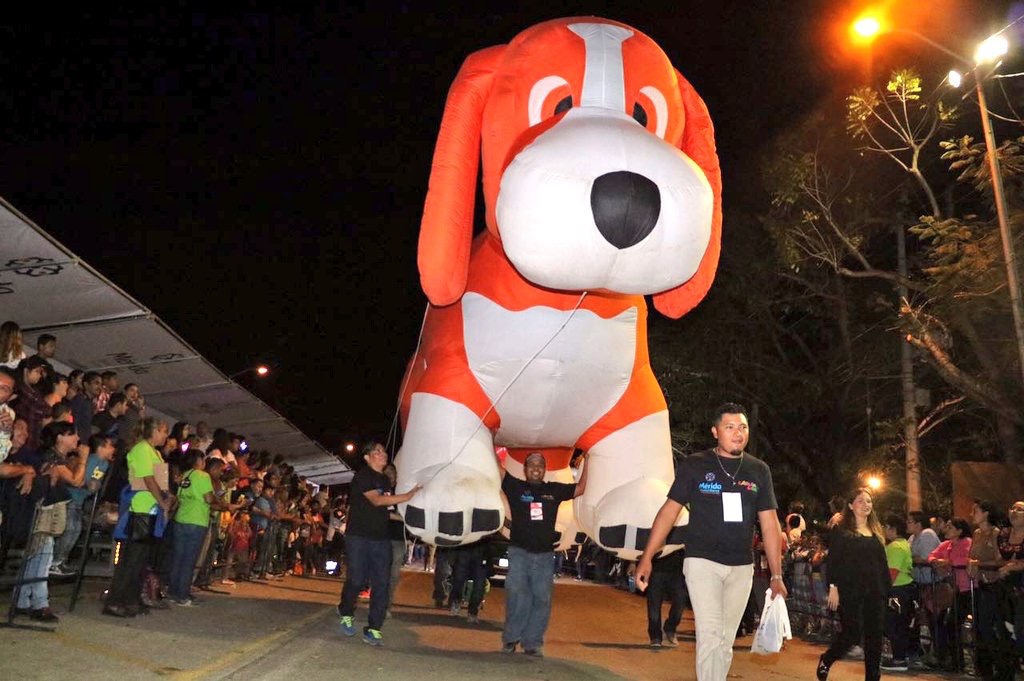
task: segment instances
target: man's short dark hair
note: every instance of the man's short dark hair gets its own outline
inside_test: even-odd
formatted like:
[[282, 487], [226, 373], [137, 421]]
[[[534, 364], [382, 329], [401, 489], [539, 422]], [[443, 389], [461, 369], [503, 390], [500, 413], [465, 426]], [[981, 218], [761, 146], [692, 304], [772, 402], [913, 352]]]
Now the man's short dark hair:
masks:
[[0, 366], [0, 374], [1, 374], [11, 379], [16, 385], [17, 379], [15, 371], [5, 366]]
[[67, 422], [52, 422], [41, 430], [39, 438], [40, 445], [40, 449], [44, 450], [55, 447], [59, 436], [64, 435], [70, 435], [76, 432], [74, 425]]
[[889, 527], [895, 530], [898, 537], [905, 537], [907, 533], [907, 530], [905, 518], [900, 514], [894, 513], [888, 513], [884, 518], [884, 524]]
[[55, 421], [59, 420], [66, 414], [71, 413], [71, 407], [69, 403], [65, 402], [59, 402], [53, 406], [51, 413], [51, 418]]
[[56, 337], [51, 334], [43, 334], [38, 337], [37, 342], [37, 348], [42, 346], [51, 342], [56, 342]]
[[124, 391], [126, 392], [130, 390], [130, 389], [134, 387], [138, 387], [138, 384], [134, 383], [127, 383], [124, 387]]
[[748, 415], [744, 406], [734, 402], [725, 402], [718, 407], [713, 411], [712, 425], [718, 426], [724, 414], [741, 414], [745, 416]]
[[42, 357], [38, 355], [33, 355], [24, 359], [19, 363], [18, 368], [24, 371], [30, 371], [41, 367], [46, 368], [52, 368], [52, 366]]
[[90, 451], [95, 452], [108, 441], [113, 442], [114, 438], [109, 435], [101, 434], [96, 433], [90, 436], [88, 443]]
[[98, 372], [92, 371], [87, 371], [83, 376], [83, 384], [88, 383], [92, 381], [97, 378], [103, 378]]
[[108, 410], [112, 409], [120, 404], [125, 403], [127, 399], [126, 395], [122, 392], [115, 392], [110, 395], [107, 405]]
[[45, 377], [39, 387], [39, 392], [45, 396], [52, 394], [60, 383], [69, 383], [68, 378], [62, 374], [54, 372]]
[[118, 376], [117, 372], [109, 370], [102, 372], [101, 377], [104, 380]]
[[923, 527], [928, 527], [929, 523], [929, 515], [923, 511], [912, 511], [908, 513], [908, 519], [920, 524]]

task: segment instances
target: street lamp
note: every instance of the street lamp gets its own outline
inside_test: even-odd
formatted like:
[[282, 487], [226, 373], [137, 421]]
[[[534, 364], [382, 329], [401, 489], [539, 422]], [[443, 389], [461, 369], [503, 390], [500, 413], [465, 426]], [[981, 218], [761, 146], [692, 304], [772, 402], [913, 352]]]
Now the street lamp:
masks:
[[873, 491], [877, 492], [882, 488], [883, 482], [881, 477], [877, 475], [868, 475], [865, 480], [866, 486]]
[[269, 374], [270, 368], [266, 365], [260, 365], [247, 368], [229, 375], [230, 380], [250, 372], [255, 372], [259, 377], [264, 377]]

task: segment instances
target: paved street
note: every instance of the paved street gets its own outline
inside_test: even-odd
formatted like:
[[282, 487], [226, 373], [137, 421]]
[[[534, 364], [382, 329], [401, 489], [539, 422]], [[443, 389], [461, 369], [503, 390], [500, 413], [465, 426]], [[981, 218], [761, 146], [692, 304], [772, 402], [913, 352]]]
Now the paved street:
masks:
[[[650, 650], [647, 645], [644, 599], [610, 587], [560, 580], [555, 588], [555, 605], [543, 661], [498, 653], [505, 592], [493, 588], [476, 626], [430, 606], [430, 574], [406, 570], [399, 587], [393, 616], [384, 626], [385, 646], [379, 650], [341, 635], [334, 612], [340, 582], [336, 579], [291, 577], [267, 584], [239, 584], [229, 595], [209, 594], [198, 607], [161, 611], [126, 621], [99, 615], [100, 581], [86, 582], [86, 593], [72, 613], [63, 616], [56, 633], [0, 629], [0, 679], [45, 679], [72, 678], [78, 681], [124, 679], [333, 679], [446, 681], [450, 679], [529, 679], [533, 680], [640, 679], [652, 681], [693, 678], [692, 619], [683, 620], [683, 641], [678, 649]], [[750, 655], [750, 638], [738, 640], [732, 678], [759, 680], [812, 679], [820, 646], [792, 641], [784, 654], [765, 658]], [[831, 680], [848, 681], [864, 678], [860, 662], [842, 662], [834, 668]], [[54, 588], [53, 608], [66, 613], [68, 588]], [[895, 674], [908, 679], [941, 679], [939, 675]], [[365, 624], [365, 609], [359, 609], [357, 623]]]

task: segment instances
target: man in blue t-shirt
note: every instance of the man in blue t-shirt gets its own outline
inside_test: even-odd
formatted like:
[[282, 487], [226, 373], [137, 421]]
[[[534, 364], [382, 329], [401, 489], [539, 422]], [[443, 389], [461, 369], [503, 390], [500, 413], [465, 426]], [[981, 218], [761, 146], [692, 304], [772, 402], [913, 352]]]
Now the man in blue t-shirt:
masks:
[[257, 547], [255, 570], [258, 579], [266, 579], [268, 567], [272, 556], [273, 541], [277, 531], [271, 528], [273, 522], [277, 520], [277, 507], [274, 499], [275, 487], [268, 483], [264, 483], [261, 492], [261, 496], [257, 497], [251, 507], [250, 514], [254, 537]]
[[[86, 466], [84, 481], [81, 487], [69, 487], [70, 502], [67, 507], [66, 531], [56, 541], [50, 574], [64, 576], [75, 574], [76, 570], [66, 563], [72, 549], [76, 544], [81, 532], [85, 503], [100, 491], [115, 451], [115, 440], [109, 435], [96, 434], [89, 438]], [[79, 445], [79, 456], [85, 455], [84, 447]]]

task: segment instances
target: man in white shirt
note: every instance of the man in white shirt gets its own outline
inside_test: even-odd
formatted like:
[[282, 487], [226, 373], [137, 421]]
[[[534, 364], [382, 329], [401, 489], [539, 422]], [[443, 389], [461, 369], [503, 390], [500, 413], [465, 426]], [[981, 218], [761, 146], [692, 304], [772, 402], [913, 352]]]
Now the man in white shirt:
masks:
[[908, 514], [907, 528], [910, 533], [910, 543], [913, 562], [913, 578], [918, 585], [931, 584], [935, 581], [933, 570], [928, 561], [928, 556], [941, 542], [936, 533], [928, 526], [929, 518], [926, 514], [920, 511], [913, 511]]

